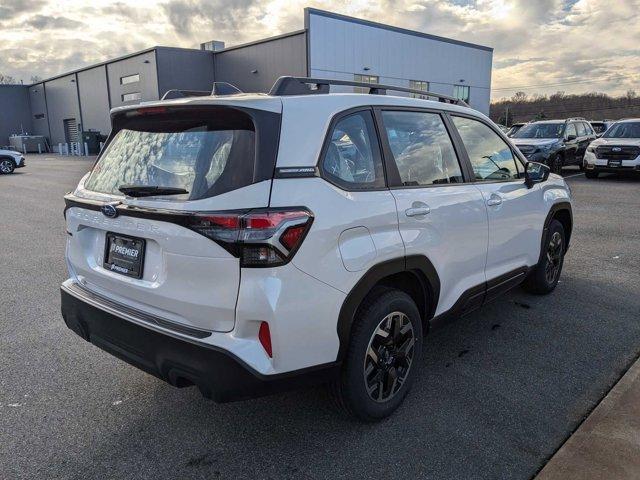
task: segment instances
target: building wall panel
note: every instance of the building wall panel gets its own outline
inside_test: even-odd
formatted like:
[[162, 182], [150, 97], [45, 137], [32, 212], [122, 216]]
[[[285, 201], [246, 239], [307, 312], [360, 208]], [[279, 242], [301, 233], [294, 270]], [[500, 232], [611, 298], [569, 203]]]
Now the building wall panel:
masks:
[[0, 146], [10, 145], [8, 138], [11, 134], [25, 132], [32, 133], [32, 128], [31, 115], [29, 101], [29, 93], [26, 86], [18, 85], [0, 85], [0, 105], [2, 106], [0, 114]]
[[306, 36], [304, 32], [295, 35], [278, 38], [269, 41], [221, 51], [215, 55], [215, 71], [216, 81], [223, 81], [231, 83], [246, 92], [268, 92], [277, 78], [284, 75], [305, 76], [307, 72], [306, 57]]
[[80, 97], [80, 103], [82, 111], [83, 125], [84, 130], [96, 130], [105, 135], [109, 133], [110, 129], [110, 121], [109, 112], [110, 110], [108, 89], [105, 64], [91, 69], [78, 72], [78, 82]]
[[[109, 87], [112, 108], [134, 104], [144, 101], [159, 100], [158, 81], [158, 75], [157, 71], [155, 50], [120, 60], [107, 64]], [[139, 81], [134, 83], [122, 84], [121, 78], [137, 74], [140, 76]], [[125, 94], [133, 94], [140, 93], [140, 100], [124, 101], [122, 97]]]
[[470, 105], [488, 115], [493, 53], [491, 49], [409, 33], [405, 31], [373, 25], [369, 22], [346, 20], [338, 16], [315, 13], [311, 9], [306, 20], [309, 31], [309, 63], [312, 76], [353, 80], [354, 74], [378, 75], [381, 82], [408, 87], [410, 80], [430, 81], [430, 91], [453, 96], [454, 84], [470, 85]]
[[156, 51], [157, 61], [159, 94], [161, 98], [168, 90], [177, 89], [211, 91], [214, 78], [214, 55], [212, 51], [193, 50], [159, 47]]
[[28, 90], [29, 92], [29, 98], [32, 130], [35, 135], [41, 135], [49, 138], [50, 135], [48, 123], [48, 113], [45, 98], [45, 90], [44, 83], [32, 85]]
[[81, 124], [81, 120], [76, 79], [75, 73], [65, 76], [61, 77], [45, 82], [47, 105], [49, 116], [49, 124], [51, 132], [50, 142], [54, 148], [60, 143], [65, 143], [64, 120], [73, 118], [76, 124]]

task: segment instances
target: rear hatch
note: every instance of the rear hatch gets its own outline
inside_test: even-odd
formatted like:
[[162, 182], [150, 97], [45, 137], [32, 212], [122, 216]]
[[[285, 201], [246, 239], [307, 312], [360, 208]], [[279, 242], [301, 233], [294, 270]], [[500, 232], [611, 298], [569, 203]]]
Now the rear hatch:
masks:
[[239, 214], [268, 206], [279, 135], [281, 106], [279, 100], [266, 98], [245, 102], [206, 105], [183, 102], [172, 105], [161, 104], [116, 111], [112, 116], [113, 130], [104, 149], [92, 170], [80, 183], [76, 191], [66, 197], [66, 217], [68, 234], [67, 259], [70, 273], [84, 289], [124, 306], [162, 320], [162, 325], [178, 325], [204, 332], [231, 331], [235, 322], [235, 309], [240, 279], [240, 262], [233, 248], [233, 238], [226, 239], [228, 224]]

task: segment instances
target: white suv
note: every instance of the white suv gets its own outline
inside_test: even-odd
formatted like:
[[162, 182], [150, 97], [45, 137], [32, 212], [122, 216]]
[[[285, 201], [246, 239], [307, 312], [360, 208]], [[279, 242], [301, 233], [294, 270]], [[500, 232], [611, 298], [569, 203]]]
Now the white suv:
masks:
[[21, 168], [27, 165], [23, 155], [19, 152], [12, 150], [0, 149], [0, 174], [9, 174], [13, 173], [16, 168]]
[[[365, 421], [388, 416], [403, 400], [419, 370], [424, 336], [433, 324], [474, 309], [523, 281], [533, 293], [549, 293], [557, 284], [572, 231], [571, 197], [567, 184], [543, 165], [527, 162], [493, 122], [454, 99], [420, 91], [441, 101], [384, 95], [387, 90], [411, 91], [395, 87], [283, 76], [269, 93], [190, 97], [112, 110], [113, 131], [94, 167], [66, 197], [67, 257], [70, 278], [62, 284], [62, 313], [69, 328], [97, 346], [177, 387], [196, 385], [205, 396], [220, 401], [243, 399], [311, 383], [328, 383], [338, 405]], [[330, 83], [368, 88], [371, 94], [328, 94]]]
[[628, 119], [616, 122], [598, 139], [592, 142], [586, 150], [584, 161], [585, 174], [587, 178], [594, 179], [604, 172], [615, 173], [626, 172], [640, 174], [640, 119]]

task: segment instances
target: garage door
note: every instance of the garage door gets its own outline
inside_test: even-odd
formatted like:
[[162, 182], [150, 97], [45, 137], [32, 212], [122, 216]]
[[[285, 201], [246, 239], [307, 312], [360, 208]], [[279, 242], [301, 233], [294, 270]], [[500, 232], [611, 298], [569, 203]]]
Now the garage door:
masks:
[[79, 141], [78, 126], [76, 121], [75, 118], [63, 119], [65, 138], [66, 143], [74, 143]]

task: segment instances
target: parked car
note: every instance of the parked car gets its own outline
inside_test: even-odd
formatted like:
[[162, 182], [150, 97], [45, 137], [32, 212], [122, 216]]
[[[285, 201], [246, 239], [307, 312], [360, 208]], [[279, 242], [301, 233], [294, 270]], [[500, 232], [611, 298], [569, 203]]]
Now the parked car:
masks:
[[578, 118], [563, 120], [550, 120], [531, 122], [518, 131], [511, 139], [528, 160], [539, 162], [548, 165], [554, 173], [560, 173], [563, 167], [569, 165], [579, 165], [582, 169], [582, 162], [587, 146], [597, 137], [587, 120]]
[[[422, 366], [423, 339], [432, 325], [478, 307], [523, 282], [532, 293], [547, 294], [556, 288], [572, 233], [571, 193], [563, 179], [539, 163], [527, 162], [493, 122], [453, 98], [417, 91], [441, 101], [373, 94], [380, 91], [409, 90], [390, 86], [282, 77], [268, 95], [248, 94], [186, 98], [117, 108], [112, 111], [112, 132], [94, 167], [65, 199], [69, 277], [61, 286], [62, 312], [66, 325], [84, 339], [177, 387], [196, 385], [204, 396], [220, 401], [244, 399], [312, 383], [328, 383], [335, 402], [347, 412], [369, 422], [389, 415], [401, 404]], [[371, 94], [329, 94], [333, 83], [370, 89]]]
[[0, 149], [0, 174], [8, 174], [13, 173], [16, 168], [21, 168], [27, 166], [23, 155], [19, 152], [13, 150], [5, 149]]
[[608, 128], [615, 122], [611, 120], [605, 120], [601, 121], [591, 121], [589, 122], [598, 137], [601, 137]]
[[527, 123], [514, 123], [507, 131], [506, 133], [508, 137], [512, 137]]
[[586, 152], [584, 160], [585, 174], [587, 178], [595, 179], [603, 172], [611, 172], [615, 173], [626, 172], [640, 173], [640, 119], [627, 119], [615, 123], [609, 127], [603, 136], [591, 143]]

